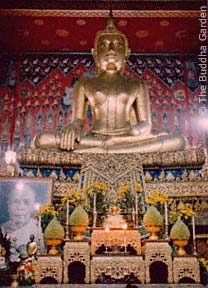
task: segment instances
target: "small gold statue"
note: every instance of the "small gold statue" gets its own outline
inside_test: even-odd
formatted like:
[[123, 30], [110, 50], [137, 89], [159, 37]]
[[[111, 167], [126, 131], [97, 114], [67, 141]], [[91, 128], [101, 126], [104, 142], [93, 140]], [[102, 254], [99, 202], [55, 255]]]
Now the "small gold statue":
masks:
[[32, 233], [30, 236], [30, 240], [27, 244], [27, 253], [29, 257], [36, 257], [37, 252], [38, 248], [37, 242], [35, 241], [35, 237]]
[[114, 207], [111, 207], [109, 215], [106, 218], [103, 225], [104, 227], [115, 228], [121, 228], [125, 225], [127, 225], [127, 224], [124, 218], [120, 213], [120, 208], [116, 206], [112, 206]]
[[[60, 149], [77, 152], [118, 153], [128, 153], [133, 152], [144, 153], [160, 151], [171, 151], [184, 149], [186, 145], [185, 137], [170, 135], [166, 133], [161, 133], [154, 136], [151, 132], [152, 126], [151, 122], [150, 103], [147, 87], [141, 80], [136, 80], [128, 78], [123, 75], [123, 70], [130, 53], [128, 46], [128, 41], [124, 34], [117, 30], [114, 24], [112, 17], [110, 17], [105, 29], [97, 33], [92, 51], [97, 69], [97, 73], [96, 77], [84, 78], [76, 82], [73, 92], [73, 101], [72, 122], [65, 126], [60, 133], [43, 132], [37, 135], [34, 142], [36, 148], [51, 148]], [[92, 110], [93, 118], [91, 130], [87, 135], [83, 135], [83, 130], [86, 118], [86, 109], [89, 104]]]

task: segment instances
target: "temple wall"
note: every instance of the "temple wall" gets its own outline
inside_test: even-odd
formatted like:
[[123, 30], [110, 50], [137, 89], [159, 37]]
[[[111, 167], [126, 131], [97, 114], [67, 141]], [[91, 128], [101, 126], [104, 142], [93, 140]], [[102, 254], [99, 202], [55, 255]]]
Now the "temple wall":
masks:
[[[1, 151], [6, 151], [8, 148], [16, 151], [19, 146], [31, 147], [34, 136], [41, 130], [47, 130], [58, 131], [70, 120], [71, 114], [71, 92], [74, 84], [79, 78], [89, 76], [95, 74], [95, 68], [93, 59], [90, 53], [28, 53], [17, 57], [13, 57], [5, 55], [0, 55], [0, 143]], [[197, 73], [197, 59], [192, 56], [184, 56], [177, 54], [134, 54], [130, 56], [125, 72], [129, 76], [142, 79], [147, 83], [150, 94], [153, 129], [154, 132], [164, 131], [175, 134], [182, 133], [187, 139], [190, 148], [199, 148], [207, 146], [207, 137], [201, 127], [194, 126], [199, 115], [199, 97], [200, 91]], [[88, 109], [88, 119], [85, 129], [88, 130], [91, 122], [91, 116], [90, 109]]]

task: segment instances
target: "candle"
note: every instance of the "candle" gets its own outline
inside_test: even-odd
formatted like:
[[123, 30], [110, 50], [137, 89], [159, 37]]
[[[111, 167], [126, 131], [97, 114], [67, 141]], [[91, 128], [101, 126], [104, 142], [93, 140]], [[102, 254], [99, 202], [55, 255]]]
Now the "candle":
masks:
[[137, 228], [138, 226], [138, 205], [137, 192], [135, 195], [135, 215], [136, 213], [135, 218], [135, 222]]
[[122, 227], [124, 231], [124, 251], [126, 254], [127, 250], [127, 246], [126, 235], [127, 224], [126, 223], [122, 225]]
[[196, 244], [196, 240], [195, 225], [195, 216], [192, 216], [192, 227], [193, 241], [194, 255], [197, 255]]
[[192, 220], [192, 224], [193, 234], [193, 238], [195, 241], [195, 218], [193, 215]]
[[42, 229], [41, 226], [41, 214], [38, 219], [38, 228], [40, 234]]
[[41, 213], [38, 219], [38, 254], [41, 254], [42, 250], [41, 252], [41, 242], [40, 244], [42, 232], [41, 221]]
[[67, 200], [67, 201], [66, 205], [67, 203], [66, 208], [66, 223], [67, 227], [69, 224], [69, 200]]
[[93, 206], [94, 211], [96, 211], [96, 193], [94, 193]]
[[166, 199], [165, 204], [165, 227], [166, 235], [166, 239], [168, 239], [168, 204]]
[[66, 239], [70, 238], [69, 237], [69, 201], [67, 198], [66, 207]]
[[96, 193], [94, 193], [93, 198], [94, 196], [93, 201], [93, 227], [96, 227], [97, 214], [96, 207]]
[[106, 243], [105, 245], [106, 251], [105, 251], [107, 254], [108, 250], [108, 242], [110, 229], [107, 225], [105, 228], [105, 229]]
[[122, 225], [122, 227], [124, 230], [125, 232], [127, 228], [127, 224], [126, 223]]
[[108, 234], [110, 230], [110, 229], [107, 225], [105, 228], [106, 236], [108, 236]]
[[135, 228], [135, 209], [136, 208], [132, 207], [132, 219], [133, 225]]

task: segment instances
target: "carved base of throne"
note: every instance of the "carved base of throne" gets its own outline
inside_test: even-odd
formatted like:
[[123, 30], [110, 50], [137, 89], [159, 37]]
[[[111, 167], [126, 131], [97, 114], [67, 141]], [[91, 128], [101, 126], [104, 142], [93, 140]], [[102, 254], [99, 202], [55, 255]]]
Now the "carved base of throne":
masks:
[[172, 263], [172, 250], [168, 242], [169, 241], [161, 240], [146, 240], [145, 243], [145, 259], [146, 279], [146, 283], [152, 283], [151, 280], [150, 270], [151, 265], [155, 262], [160, 262], [164, 263], [167, 267], [167, 282], [169, 283], [173, 283]]
[[196, 257], [192, 256], [183, 256], [185, 257], [179, 256], [181, 257], [175, 257], [173, 261], [173, 267], [174, 283], [180, 283], [184, 278], [188, 279], [187, 278], [191, 279], [196, 283], [200, 283], [200, 274], [199, 263]]
[[64, 259], [63, 261], [64, 271], [63, 270], [64, 278], [64, 282], [65, 284], [70, 283], [70, 279], [68, 277], [68, 269], [69, 265], [76, 261], [81, 263], [84, 264], [85, 268], [85, 277], [84, 282], [86, 283], [90, 283], [90, 246], [88, 241], [74, 241], [66, 240], [64, 247], [64, 251], [63, 255]]
[[45, 255], [47, 256], [38, 256], [36, 269], [35, 272], [35, 281], [38, 285], [44, 278], [52, 278], [56, 280], [58, 284], [62, 283], [62, 261], [61, 256], [49, 256]]
[[139, 282], [140, 283], [144, 283], [145, 279], [144, 261], [143, 260], [141, 256], [94, 256], [91, 261], [91, 283], [95, 283], [96, 281], [100, 277], [104, 276], [109, 277], [116, 281], [122, 279], [126, 276], [130, 276], [131, 275], [135, 277]]

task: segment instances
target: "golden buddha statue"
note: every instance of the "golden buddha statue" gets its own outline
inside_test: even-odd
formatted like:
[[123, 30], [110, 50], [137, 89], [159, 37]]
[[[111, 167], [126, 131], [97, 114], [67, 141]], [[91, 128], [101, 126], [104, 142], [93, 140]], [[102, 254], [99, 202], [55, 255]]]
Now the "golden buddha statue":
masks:
[[106, 218], [103, 225], [104, 227], [113, 228], [120, 228], [124, 227], [125, 224], [127, 228], [127, 223], [123, 216], [119, 213], [121, 212], [119, 207], [115, 206], [114, 206], [112, 207], [111, 207], [109, 215]]
[[[143, 81], [131, 79], [124, 76], [123, 72], [125, 65], [130, 53], [128, 46], [128, 41], [124, 34], [117, 30], [111, 16], [105, 29], [97, 33], [92, 51], [98, 73], [95, 77], [85, 78], [78, 80], [73, 90], [73, 100], [72, 121], [62, 129], [60, 133], [43, 132], [37, 135], [34, 142], [36, 148], [53, 148], [77, 152], [118, 153], [128, 153], [133, 152], [144, 153], [160, 151], [171, 151], [184, 149], [186, 145], [185, 137], [170, 135], [166, 133], [162, 133], [155, 135], [151, 133], [151, 123], [150, 102], [147, 87]], [[87, 105], [91, 106], [93, 118], [91, 130], [87, 135], [82, 134], [85, 122]]]
[[35, 241], [35, 237], [32, 233], [30, 236], [30, 240], [27, 244], [27, 253], [29, 257], [36, 257], [37, 252], [38, 248], [37, 242]]

